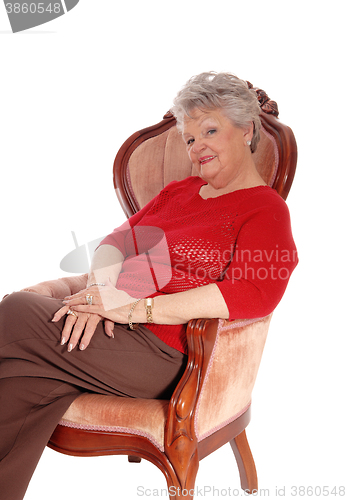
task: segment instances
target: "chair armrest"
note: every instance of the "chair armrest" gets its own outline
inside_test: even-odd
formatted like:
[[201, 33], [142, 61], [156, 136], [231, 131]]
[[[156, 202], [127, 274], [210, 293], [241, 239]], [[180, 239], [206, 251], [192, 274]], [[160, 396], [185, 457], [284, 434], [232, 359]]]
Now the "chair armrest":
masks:
[[[207, 319], [191, 320], [187, 325], [188, 361], [186, 369], [170, 401], [164, 436], [164, 448], [176, 470], [187, 471], [188, 465], [197, 471], [199, 460], [197, 450], [198, 442], [235, 419], [248, 409], [268, 330], [271, 316], [265, 318], [253, 320], [228, 321], [219, 319]], [[190, 481], [187, 477], [182, 478], [183, 482]], [[181, 453], [185, 448], [186, 452]]]
[[[167, 446], [171, 446], [175, 439], [181, 437], [184, 426], [184, 433], [190, 439], [194, 437], [194, 432], [191, 419], [204, 378], [206, 374], [209, 362], [217, 336], [219, 321], [218, 319], [196, 319], [189, 321], [187, 327], [188, 362], [184, 373], [174, 392], [170, 402], [165, 434], [166, 438]], [[180, 422], [180, 426], [176, 427], [178, 422]]]
[[211, 356], [207, 372], [202, 382], [196, 409], [194, 425], [198, 442], [203, 440], [239, 417], [248, 409], [251, 403], [252, 393], [259, 367], [272, 315], [263, 318], [251, 320], [239, 320], [231, 322], [221, 320], [218, 326], [218, 330], [213, 352]]
[[42, 282], [36, 285], [25, 288], [20, 291], [25, 291], [37, 293], [41, 295], [46, 295], [54, 298], [61, 299], [69, 295], [71, 295], [85, 288], [87, 283], [88, 274], [83, 274], [83, 275], [71, 277], [66, 277], [55, 280], [53, 280]]
[[199, 460], [197, 452], [197, 438], [194, 426], [194, 418], [196, 406], [203, 382], [206, 375], [216, 338], [220, 319], [195, 319], [190, 321], [187, 326], [188, 360], [186, 369], [174, 392], [169, 404], [168, 413], [164, 434], [164, 449], [180, 478], [183, 489], [189, 480], [186, 472], [196, 474], [199, 466]]

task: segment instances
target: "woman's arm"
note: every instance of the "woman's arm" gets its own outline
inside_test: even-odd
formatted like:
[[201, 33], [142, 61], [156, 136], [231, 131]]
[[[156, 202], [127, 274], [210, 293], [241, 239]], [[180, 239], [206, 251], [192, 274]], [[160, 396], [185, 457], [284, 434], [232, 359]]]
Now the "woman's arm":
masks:
[[[228, 308], [222, 295], [218, 287], [214, 284], [211, 284], [173, 294], [167, 295], [161, 295], [154, 298], [153, 314], [153, 322], [157, 324], [163, 324], [172, 325], [188, 323], [189, 320], [199, 318], [218, 318], [227, 319], [229, 316]], [[146, 314], [143, 300], [141, 300], [134, 310], [132, 317], [133, 323], [147, 323]], [[127, 324], [129, 308], [117, 312], [123, 314], [123, 320]], [[114, 311], [116, 316], [117, 310]]]
[[[156, 296], [154, 299], [153, 316], [153, 322], [157, 324], [164, 324], [168, 325], [185, 324], [191, 319], [203, 317], [204, 318], [229, 318], [229, 313], [228, 308], [224, 299], [218, 287], [214, 284], [211, 284], [173, 294]], [[82, 313], [94, 313], [112, 321], [122, 324], [127, 324], [129, 320], [128, 316], [131, 306], [135, 301], [135, 299], [123, 291], [118, 290], [110, 286], [106, 286], [99, 289], [91, 306], [85, 305], [85, 291], [82, 291], [65, 301], [68, 307], [77, 312]], [[144, 304], [144, 300], [140, 300], [136, 306], [132, 314], [132, 323], [146, 323], [147, 319]]]
[[[226, 319], [263, 317], [272, 312], [282, 297], [291, 274], [297, 263], [297, 254], [291, 231], [289, 212], [283, 201], [279, 197], [270, 198], [262, 208], [257, 199], [253, 199], [253, 205], [248, 203], [245, 213], [245, 221], [238, 235], [235, 253], [223, 280], [181, 292], [154, 297], [153, 318], [154, 323], [171, 325], [187, 323], [192, 318], [221, 318]], [[75, 296], [71, 306], [79, 306], [76, 311], [95, 312], [118, 323], [127, 323], [130, 306], [136, 300], [120, 290], [117, 297], [109, 289], [101, 292], [101, 296], [95, 299], [95, 309], [83, 307], [86, 302], [84, 297]], [[132, 314], [132, 323], [146, 323], [144, 301], [139, 301]], [[103, 308], [103, 304], [107, 304], [107, 309]]]
[[97, 248], [93, 255], [91, 266], [87, 282], [87, 286], [89, 286], [93, 283], [105, 283], [108, 279], [115, 287], [117, 282], [124, 258], [120, 250], [115, 246], [107, 244], [103, 244]]

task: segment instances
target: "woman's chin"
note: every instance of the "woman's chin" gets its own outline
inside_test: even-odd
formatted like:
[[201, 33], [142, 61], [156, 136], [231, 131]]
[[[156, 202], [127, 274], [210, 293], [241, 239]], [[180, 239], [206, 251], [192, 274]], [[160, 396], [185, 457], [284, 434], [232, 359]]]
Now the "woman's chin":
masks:
[[215, 169], [207, 167], [208, 166], [202, 166], [200, 169], [200, 177], [209, 183], [214, 181], [213, 180], [218, 176], [219, 171], [216, 171]]

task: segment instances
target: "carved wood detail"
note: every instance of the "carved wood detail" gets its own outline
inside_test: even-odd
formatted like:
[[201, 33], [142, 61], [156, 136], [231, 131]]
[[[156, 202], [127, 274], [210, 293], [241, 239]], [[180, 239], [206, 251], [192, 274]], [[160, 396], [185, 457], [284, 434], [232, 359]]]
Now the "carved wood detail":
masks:
[[[248, 81], [246, 81], [249, 89], [253, 89], [257, 95], [259, 105], [261, 109], [264, 113], [273, 115], [278, 118], [279, 114], [278, 106], [276, 101], [270, 99], [267, 94], [264, 90], [254, 86]], [[173, 114], [169, 110], [163, 117], [163, 119], [168, 119], [173, 118]]]
[[273, 115], [277, 118], [279, 114], [278, 107], [277, 103], [269, 98], [265, 91], [259, 88], [255, 87], [249, 82], [247, 80], [248, 87], [249, 89], [253, 89], [257, 94], [259, 105], [261, 109], [264, 113]]
[[195, 480], [199, 465], [198, 444], [194, 426], [194, 420], [196, 407], [216, 337], [218, 325], [218, 320], [199, 320], [190, 320], [187, 327], [188, 361], [186, 369], [172, 397], [170, 402], [165, 430], [164, 446], [165, 452], [174, 468], [180, 483], [180, 488], [188, 491], [194, 488]]

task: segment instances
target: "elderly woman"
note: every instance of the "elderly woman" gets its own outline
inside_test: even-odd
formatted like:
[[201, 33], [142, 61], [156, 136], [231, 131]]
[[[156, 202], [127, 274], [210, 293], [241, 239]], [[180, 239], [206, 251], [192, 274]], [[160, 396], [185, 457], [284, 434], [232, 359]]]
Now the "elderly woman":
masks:
[[185, 325], [190, 319], [219, 317], [229, 319], [262, 317], [271, 313], [280, 300], [297, 261], [287, 206], [280, 196], [264, 183], [257, 171], [252, 156], [259, 140], [260, 119], [257, 97], [245, 82], [230, 74], [204, 73], [189, 80], [177, 96], [172, 109], [189, 156], [199, 175], [169, 184], [150, 202], [123, 225], [105, 238], [95, 252], [87, 282], [80, 291], [62, 301], [34, 293], [20, 292], [9, 295], [1, 302], [0, 345], [0, 488], [2, 500], [18, 500], [22, 498], [38, 460], [53, 430], [72, 401], [85, 391], [131, 397], [169, 398], [185, 367], [186, 357]]

